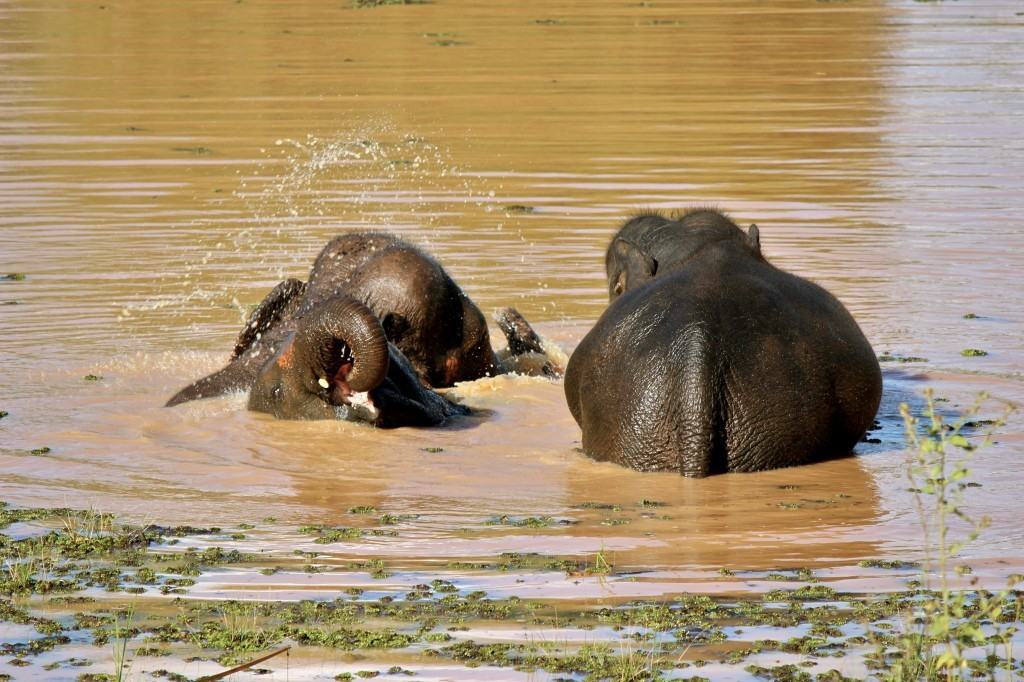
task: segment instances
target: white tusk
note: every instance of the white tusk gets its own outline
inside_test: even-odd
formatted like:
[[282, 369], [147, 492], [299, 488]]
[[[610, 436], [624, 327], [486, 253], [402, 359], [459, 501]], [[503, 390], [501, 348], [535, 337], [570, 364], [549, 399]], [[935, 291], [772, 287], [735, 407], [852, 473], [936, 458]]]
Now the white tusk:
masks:
[[361, 418], [372, 421], [376, 419], [379, 415], [379, 411], [374, 404], [368, 392], [353, 393], [348, 399], [352, 407]]

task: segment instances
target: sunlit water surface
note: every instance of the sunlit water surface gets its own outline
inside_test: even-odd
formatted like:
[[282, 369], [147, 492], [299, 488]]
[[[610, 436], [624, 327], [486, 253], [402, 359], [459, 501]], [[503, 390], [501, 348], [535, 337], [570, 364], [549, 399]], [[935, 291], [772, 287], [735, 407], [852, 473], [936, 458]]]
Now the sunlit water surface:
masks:
[[[922, 390], [930, 385], [954, 412], [984, 389], [1003, 401], [1024, 399], [1020, 274], [1024, 261], [1024, 116], [1024, 22], [1018, 3], [811, 2], [495, 3], [442, 1], [430, 4], [354, 10], [343, 3], [0, 2], [0, 273], [25, 273], [25, 279], [0, 282], [0, 468], [0, 498], [22, 505], [93, 507], [142, 520], [224, 525], [255, 522], [261, 548], [286, 554], [305, 545], [292, 529], [300, 523], [350, 524], [353, 505], [418, 516], [396, 525], [397, 535], [317, 547], [335, 561], [370, 557], [435, 574], [452, 561], [516, 551], [588, 557], [604, 552], [628, 578], [588, 582], [553, 574], [516, 585], [519, 574], [486, 579], [492, 592], [584, 600], [669, 594], [692, 589], [756, 589], [716, 571], [801, 566], [832, 572], [852, 589], [891, 589], [891, 580], [856, 564], [868, 558], [921, 559], [921, 528], [907, 480], [899, 402], [920, 406]], [[886, 364], [880, 429], [848, 459], [794, 469], [692, 480], [595, 463], [577, 451], [580, 437], [557, 382], [505, 376], [458, 386], [453, 393], [478, 413], [446, 429], [383, 431], [346, 423], [286, 423], [247, 412], [243, 395], [167, 409], [160, 406], [177, 388], [223, 364], [246, 312], [284, 277], [304, 277], [317, 250], [335, 233], [366, 228], [389, 230], [430, 249], [484, 311], [513, 304], [568, 353], [604, 309], [603, 250], [617, 223], [637, 209], [675, 210], [698, 204], [720, 205], [742, 224], [758, 222], [766, 255], [778, 266], [819, 282], [845, 302], [877, 350], [926, 360]], [[1024, 442], [1018, 415], [973, 462], [968, 507], [993, 522], [966, 556], [993, 580], [1024, 565]], [[250, 575], [239, 584], [199, 584], [196, 595], [252, 588], [262, 597], [296, 598], [291, 586]], [[502, 515], [555, 518], [546, 529], [486, 524]], [[987, 357], [963, 357], [964, 348], [984, 349]]]

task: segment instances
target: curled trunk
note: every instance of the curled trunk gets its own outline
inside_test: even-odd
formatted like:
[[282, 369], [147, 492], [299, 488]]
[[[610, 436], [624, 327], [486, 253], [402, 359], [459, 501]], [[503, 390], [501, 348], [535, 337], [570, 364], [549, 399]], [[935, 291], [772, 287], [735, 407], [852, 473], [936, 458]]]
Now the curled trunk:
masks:
[[349, 297], [336, 297], [317, 307], [299, 326], [296, 341], [309, 350], [311, 365], [319, 378], [333, 377], [341, 366], [350, 361], [353, 367], [345, 379], [354, 392], [370, 391], [379, 386], [387, 375], [389, 363], [388, 347], [385, 333], [378, 319], [365, 305]]

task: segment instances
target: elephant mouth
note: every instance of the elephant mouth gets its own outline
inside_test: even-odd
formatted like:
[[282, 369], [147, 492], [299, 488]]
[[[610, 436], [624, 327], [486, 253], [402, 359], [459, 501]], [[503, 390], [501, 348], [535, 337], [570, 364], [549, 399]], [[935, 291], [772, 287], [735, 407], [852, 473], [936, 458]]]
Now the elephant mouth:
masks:
[[380, 415], [380, 411], [374, 403], [369, 392], [361, 392], [357, 393], [353, 393], [349, 399], [347, 406], [354, 414], [356, 418], [364, 421], [375, 422]]
[[326, 358], [321, 370], [316, 372], [320, 377], [319, 385], [328, 391], [329, 401], [336, 405], [347, 403], [350, 396], [356, 393], [349, 383], [349, 376], [354, 371], [355, 361], [351, 349], [344, 342], [336, 341], [326, 354]]
[[332, 379], [333, 391], [338, 398], [344, 399], [355, 393], [348, 382], [348, 377], [354, 366], [353, 359], [349, 356], [343, 355], [337, 366], [337, 369], [332, 372]]
[[340, 360], [337, 368], [333, 373], [331, 385], [331, 397], [339, 418], [348, 420], [375, 421], [379, 415], [379, 410], [374, 403], [369, 391], [361, 392], [354, 391], [348, 382], [348, 378], [354, 367], [354, 360], [347, 346], [343, 346], [339, 354]]
[[361, 421], [375, 423], [380, 415], [379, 409], [377, 408], [368, 392], [358, 392], [350, 395], [345, 402], [334, 407], [337, 418], [346, 421]]

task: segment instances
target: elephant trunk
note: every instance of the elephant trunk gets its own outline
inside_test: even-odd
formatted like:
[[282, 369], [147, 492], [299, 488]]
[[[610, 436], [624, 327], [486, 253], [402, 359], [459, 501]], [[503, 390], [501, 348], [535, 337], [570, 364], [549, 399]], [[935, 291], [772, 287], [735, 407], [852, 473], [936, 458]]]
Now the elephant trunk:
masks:
[[345, 380], [353, 392], [364, 392], [372, 390], [382, 383], [387, 374], [389, 366], [388, 342], [380, 322], [370, 309], [361, 303], [349, 297], [334, 297], [316, 308], [303, 322], [298, 329], [297, 340], [308, 350], [312, 364], [321, 381], [333, 376], [346, 363], [351, 361], [352, 367]]

